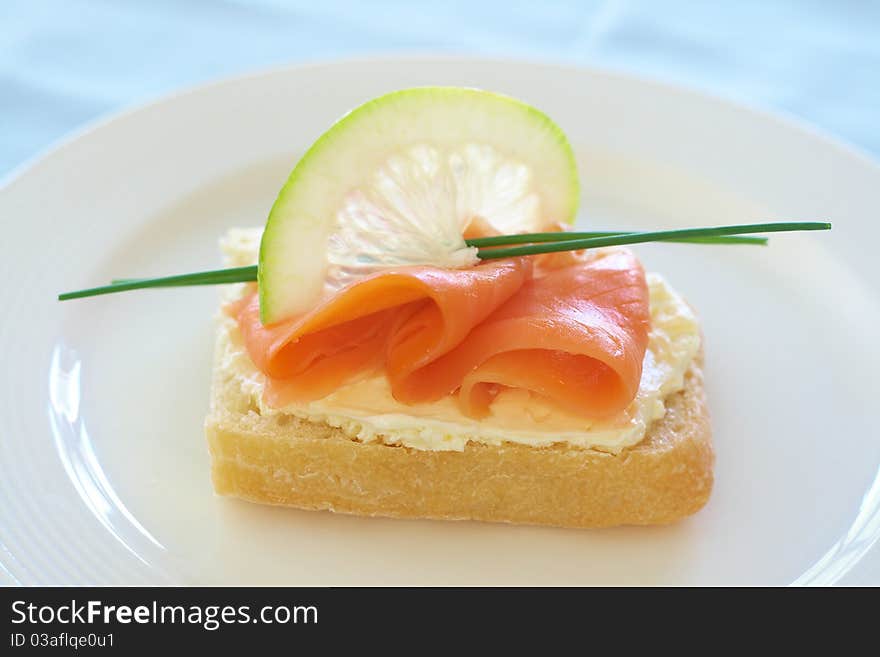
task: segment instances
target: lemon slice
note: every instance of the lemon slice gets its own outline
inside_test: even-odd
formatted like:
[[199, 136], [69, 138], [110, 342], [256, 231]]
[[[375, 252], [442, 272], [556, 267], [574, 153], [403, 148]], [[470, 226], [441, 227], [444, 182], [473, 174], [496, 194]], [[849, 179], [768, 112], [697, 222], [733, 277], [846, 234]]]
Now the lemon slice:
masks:
[[329, 294], [359, 278], [386, 268], [407, 265], [463, 267], [476, 263], [476, 250], [467, 246], [461, 234], [477, 218], [501, 233], [535, 232], [559, 222], [573, 222], [579, 197], [575, 157], [564, 133], [544, 113], [516, 99], [476, 89], [445, 87], [420, 87], [393, 92], [363, 104], [333, 124], [300, 159], [271, 209], [261, 242], [258, 272], [262, 322], [269, 324], [304, 313]]

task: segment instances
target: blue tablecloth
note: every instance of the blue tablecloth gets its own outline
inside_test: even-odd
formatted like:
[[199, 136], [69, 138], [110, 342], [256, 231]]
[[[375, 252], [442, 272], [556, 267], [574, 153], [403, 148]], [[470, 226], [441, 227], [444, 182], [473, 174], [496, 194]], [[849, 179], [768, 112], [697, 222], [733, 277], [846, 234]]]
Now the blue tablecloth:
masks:
[[724, 3], [677, 0], [662, 2], [615, 0], [547, 0], [540, 2], [453, 0], [426, 3], [380, 0], [0, 0], [0, 176], [84, 121], [194, 83], [262, 67], [307, 60], [372, 53], [437, 52], [520, 56], [609, 67], [691, 86], [756, 106], [790, 112], [880, 157], [880, 2], [869, 0], [752, 0]]

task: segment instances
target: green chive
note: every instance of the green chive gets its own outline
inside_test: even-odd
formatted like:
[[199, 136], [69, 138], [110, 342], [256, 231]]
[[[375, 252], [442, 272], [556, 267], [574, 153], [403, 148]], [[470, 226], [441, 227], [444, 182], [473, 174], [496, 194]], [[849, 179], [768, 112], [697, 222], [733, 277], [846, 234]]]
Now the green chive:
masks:
[[[635, 234], [643, 234], [639, 231], [597, 231], [595, 232], [561, 232], [522, 234], [468, 239], [464, 240], [469, 246], [480, 247], [506, 246], [516, 244], [555, 242], [562, 242], [574, 240]], [[732, 236], [705, 236], [659, 239], [655, 241], [708, 244], [736, 244], [767, 245], [768, 239], [764, 237], [730, 235]]]
[[493, 244], [503, 244], [520, 243], [526, 246], [506, 248], [496, 248], [479, 252], [478, 256], [482, 259], [493, 259], [613, 246], [687, 238], [710, 238], [747, 233], [827, 230], [831, 228], [831, 224], [822, 222], [789, 222], [785, 223], [750, 224], [744, 225], [634, 233], [630, 233], [599, 237], [550, 240], [551, 233], [542, 233], [507, 236], [504, 242], [502, 237], [490, 238]]
[[[465, 240], [468, 246], [484, 247], [489, 246], [509, 246], [513, 244], [533, 244], [545, 242], [568, 242], [572, 240], [591, 239], [595, 237], [612, 237], [616, 235], [641, 235], [643, 231], [614, 230], [616, 231], [596, 231], [587, 233], [577, 232], [539, 233], [524, 233], [516, 235], [500, 235], [496, 237], [478, 237]], [[720, 236], [687, 237], [671, 238], [655, 241], [672, 242], [680, 242], [690, 244], [757, 244], [761, 246], [766, 246], [768, 238], [736, 235], [718, 235]]]
[[[469, 239], [466, 244], [477, 247], [506, 246], [510, 248], [494, 248], [477, 252], [480, 259], [492, 259], [649, 242], [684, 242], [706, 244], [766, 244], [766, 238], [739, 236], [747, 233], [780, 232], [831, 229], [831, 223], [815, 222], [788, 222], [646, 232], [566, 232], [538, 233]], [[109, 285], [60, 294], [58, 300], [66, 300], [146, 288], [209, 285], [257, 281], [257, 265], [154, 278], [138, 279], [116, 279]], [[509, 246], [517, 244], [525, 246]]]
[[124, 282], [66, 293], [59, 295], [58, 300], [66, 300], [145, 288], [208, 285], [253, 281], [256, 280], [257, 272], [256, 266], [234, 268], [147, 279], [128, 279]]

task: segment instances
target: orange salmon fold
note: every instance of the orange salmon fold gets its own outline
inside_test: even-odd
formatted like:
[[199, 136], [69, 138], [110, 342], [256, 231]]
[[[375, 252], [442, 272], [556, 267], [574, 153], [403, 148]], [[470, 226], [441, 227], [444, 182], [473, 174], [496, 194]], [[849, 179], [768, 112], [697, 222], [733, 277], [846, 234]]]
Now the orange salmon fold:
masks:
[[258, 369], [267, 375], [266, 403], [278, 407], [297, 401], [320, 399], [358, 376], [381, 368], [389, 350], [393, 350], [396, 363], [406, 359], [415, 367], [430, 362], [458, 345], [472, 329], [517, 292], [531, 275], [531, 264], [526, 258], [493, 262], [462, 270], [450, 270], [432, 267], [407, 267], [371, 275], [345, 288], [303, 316], [266, 327], [259, 321], [259, 298], [255, 292], [245, 299], [238, 311], [238, 324], [248, 352]]
[[476, 418], [488, 416], [493, 398], [504, 387], [521, 388], [550, 399], [563, 408], [586, 417], [600, 418], [620, 412], [631, 402], [638, 390], [650, 323], [647, 286], [641, 264], [630, 251], [620, 249], [588, 257], [524, 258], [486, 262], [466, 270], [449, 270], [431, 267], [408, 267], [375, 274], [345, 288], [304, 316], [265, 327], [260, 321], [258, 296], [254, 291], [233, 308], [247, 350], [258, 369], [266, 375], [265, 402], [274, 407], [318, 399], [365, 374], [385, 372], [395, 399], [406, 404], [431, 402], [456, 393], [463, 413]]

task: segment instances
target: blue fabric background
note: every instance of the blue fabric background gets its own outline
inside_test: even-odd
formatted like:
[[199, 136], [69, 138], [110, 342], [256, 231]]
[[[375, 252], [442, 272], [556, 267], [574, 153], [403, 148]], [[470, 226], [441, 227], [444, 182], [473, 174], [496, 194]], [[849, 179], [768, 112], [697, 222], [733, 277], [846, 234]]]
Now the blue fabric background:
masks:
[[253, 69], [308, 60], [375, 53], [431, 52], [526, 56], [547, 60], [603, 66], [696, 87], [750, 105], [790, 112], [875, 155], [880, 155], [880, 2], [869, 0], [795, 0], [726, 2], [601, 0], [547, 0], [543, 2], [448, 0], [425, 3], [388, 0], [0, 0], [0, 176], [84, 121], [191, 84]]

